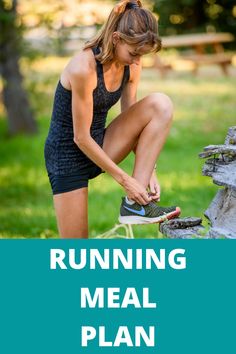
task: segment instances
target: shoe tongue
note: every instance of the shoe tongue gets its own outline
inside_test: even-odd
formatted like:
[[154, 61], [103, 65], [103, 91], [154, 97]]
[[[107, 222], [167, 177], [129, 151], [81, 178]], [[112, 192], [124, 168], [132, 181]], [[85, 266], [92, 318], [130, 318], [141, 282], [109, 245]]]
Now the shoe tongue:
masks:
[[130, 205], [136, 204], [135, 203], [135, 202], [129, 199], [128, 198], [126, 195], [125, 199], [126, 203]]

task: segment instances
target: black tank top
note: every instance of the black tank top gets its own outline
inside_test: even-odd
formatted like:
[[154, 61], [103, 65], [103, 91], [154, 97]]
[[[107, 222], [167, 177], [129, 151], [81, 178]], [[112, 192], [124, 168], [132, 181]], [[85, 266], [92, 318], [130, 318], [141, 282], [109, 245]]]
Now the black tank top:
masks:
[[[72, 109], [72, 96], [71, 91], [63, 87], [60, 81], [59, 81], [55, 92], [51, 122], [45, 145], [45, 155], [46, 165], [48, 172], [58, 175], [68, 175], [72, 173], [79, 173], [80, 169], [93, 164], [93, 163], [78, 147], [73, 140], [74, 136], [73, 132]], [[97, 68], [97, 86], [93, 92], [93, 118], [91, 126], [90, 133], [94, 140], [102, 147], [107, 114], [110, 108], [120, 99], [122, 91], [126, 83], [128, 82], [130, 73], [129, 66], [125, 66], [122, 82], [118, 90], [111, 92], [106, 89], [103, 72], [103, 66], [96, 58]], [[92, 48], [94, 55], [99, 54], [99, 48]]]

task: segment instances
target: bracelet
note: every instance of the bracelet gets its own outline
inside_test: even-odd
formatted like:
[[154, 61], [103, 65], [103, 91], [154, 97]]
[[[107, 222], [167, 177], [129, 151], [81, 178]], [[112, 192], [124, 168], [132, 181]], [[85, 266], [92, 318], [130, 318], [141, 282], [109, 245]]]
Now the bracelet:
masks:
[[157, 170], [157, 164], [155, 162], [154, 169], [155, 170]]

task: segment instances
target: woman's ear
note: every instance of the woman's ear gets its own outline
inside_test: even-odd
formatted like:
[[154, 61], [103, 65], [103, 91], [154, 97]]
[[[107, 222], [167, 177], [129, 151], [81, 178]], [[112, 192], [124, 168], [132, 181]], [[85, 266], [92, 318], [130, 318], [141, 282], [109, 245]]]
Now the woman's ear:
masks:
[[112, 36], [113, 38], [112, 37], [113, 45], [116, 45], [120, 39], [119, 34], [117, 32], [113, 32]]

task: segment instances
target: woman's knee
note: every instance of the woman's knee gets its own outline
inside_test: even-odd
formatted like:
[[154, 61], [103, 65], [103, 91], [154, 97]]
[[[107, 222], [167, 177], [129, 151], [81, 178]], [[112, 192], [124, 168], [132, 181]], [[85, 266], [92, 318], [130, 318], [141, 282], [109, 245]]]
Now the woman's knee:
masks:
[[146, 101], [152, 113], [152, 118], [160, 119], [160, 118], [167, 123], [171, 123], [173, 116], [173, 104], [170, 98], [166, 94], [160, 93], [152, 93], [146, 97]]

